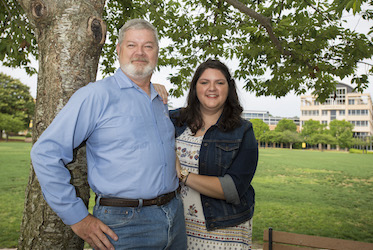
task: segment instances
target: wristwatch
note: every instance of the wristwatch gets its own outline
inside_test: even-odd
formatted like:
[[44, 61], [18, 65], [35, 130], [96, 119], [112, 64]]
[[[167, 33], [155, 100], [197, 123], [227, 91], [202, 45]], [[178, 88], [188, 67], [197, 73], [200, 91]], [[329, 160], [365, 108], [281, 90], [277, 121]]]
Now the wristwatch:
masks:
[[190, 172], [186, 169], [184, 168], [182, 168], [180, 172], [180, 177], [181, 175], [180, 180], [181, 181], [183, 181], [185, 177], [187, 177], [189, 173]]

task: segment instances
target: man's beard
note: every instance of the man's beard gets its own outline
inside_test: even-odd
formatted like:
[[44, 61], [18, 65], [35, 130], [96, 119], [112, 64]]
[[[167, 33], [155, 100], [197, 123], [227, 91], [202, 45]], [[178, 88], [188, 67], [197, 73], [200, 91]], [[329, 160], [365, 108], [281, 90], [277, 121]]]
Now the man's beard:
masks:
[[127, 63], [120, 66], [123, 72], [129, 75], [130, 77], [137, 78], [147, 77], [150, 76], [153, 72], [155, 68], [155, 65], [153, 66], [149, 63], [145, 66], [144, 67], [140, 66], [135, 66], [135, 65], [131, 63]]

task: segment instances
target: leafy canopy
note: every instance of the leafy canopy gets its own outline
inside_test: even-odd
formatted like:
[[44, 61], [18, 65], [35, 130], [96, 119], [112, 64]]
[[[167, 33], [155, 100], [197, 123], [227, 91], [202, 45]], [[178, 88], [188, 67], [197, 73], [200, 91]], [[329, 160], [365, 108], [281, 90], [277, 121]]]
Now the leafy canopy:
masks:
[[252, 123], [255, 136], [258, 141], [262, 141], [263, 139], [264, 134], [269, 131], [270, 131], [269, 126], [269, 125], [265, 123], [262, 119], [250, 119], [251, 124]]
[[[352, 84], [360, 91], [368, 87], [368, 75], [372, 73], [372, 65], [367, 63], [373, 56], [373, 42], [365, 35], [342, 27], [341, 17], [346, 10], [361, 14], [364, 19], [371, 20], [373, 16], [372, 2], [365, 0], [351, 0], [289, 1], [267, 0], [263, 1], [235, 0], [201, 0], [197, 1], [185, 0], [174, 1], [148, 0], [118, 0], [116, 1], [107, 1], [103, 16], [107, 23], [108, 33], [101, 60], [101, 69], [104, 75], [113, 72], [116, 59], [115, 47], [118, 30], [129, 18], [145, 18], [151, 21], [158, 29], [162, 47], [160, 51], [159, 69], [166, 66], [174, 68], [168, 79], [175, 85], [170, 91], [173, 96], [180, 96], [188, 87], [189, 80], [198, 64], [210, 57], [221, 59], [229, 64], [234, 72], [234, 77], [245, 81], [245, 90], [255, 92], [257, 96], [263, 95], [281, 97], [292, 91], [296, 94], [303, 94], [310, 89], [322, 101], [334, 91], [338, 78], [352, 77]], [[0, 16], [2, 31], [0, 37], [0, 58], [6, 66], [23, 67], [30, 73], [35, 72], [29, 68], [29, 55], [37, 56], [37, 44], [30, 24], [15, 0], [2, 0], [0, 4], [5, 8], [0, 8]], [[360, 63], [367, 64], [369, 71], [363, 74], [357, 74], [357, 68]], [[364, 2], [367, 9], [363, 11]]]
[[287, 131], [296, 132], [297, 128], [297, 127], [294, 121], [289, 119], [284, 118], [279, 121], [274, 131], [281, 132]]
[[353, 144], [353, 133], [352, 131], [354, 127], [351, 123], [345, 120], [334, 120], [330, 122], [329, 127], [329, 132], [338, 142], [338, 146], [339, 144], [342, 148], [346, 148]]
[[13, 118], [17, 118], [19, 120], [23, 122], [23, 128], [27, 128], [30, 121], [34, 113], [35, 104], [33, 98], [30, 93], [30, 90], [28, 86], [21, 83], [18, 79], [14, 79], [6, 74], [0, 73], [0, 114], [6, 114]]
[[[12, 115], [0, 113], [0, 132], [1, 132], [4, 130], [7, 135], [11, 132], [17, 133], [18, 132], [25, 128], [24, 123], [21, 119], [17, 117], [13, 117]], [[2, 138], [2, 134], [0, 133], [0, 138]]]
[[305, 121], [303, 125], [302, 124], [302, 129], [301, 134], [306, 137], [310, 136], [314, 134], [323, 134], [324, 131], [326, 127], [326, 124], [322, 124], [318, 121], [310, 119], [310, 120]]

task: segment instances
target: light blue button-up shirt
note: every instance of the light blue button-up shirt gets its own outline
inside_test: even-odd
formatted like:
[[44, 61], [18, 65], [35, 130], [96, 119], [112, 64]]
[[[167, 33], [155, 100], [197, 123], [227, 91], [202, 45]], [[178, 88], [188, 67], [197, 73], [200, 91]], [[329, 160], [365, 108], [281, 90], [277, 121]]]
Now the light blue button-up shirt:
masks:
[[134, 199], [150, 199], [175, 190], [178, 184], [175, 168], [175, 148], [174, 127], [168, 116], [168, 106], [164, 105], [151, 84], [151, 97], [129, 79], [119, 68], [114, 75], [99, 81], [91, 83], [77, 91], [34, 145], [31, 151], [32, 163], [42, 189], [44, 197], [53, 210], [57, 213], [64, 222], [69, 225], [75, 224], [87, 216], [88, 212], [82, 200], [76, 196], [75, 189], [70, 183], [70, 174], [65, 165], [73, 160], [73, 149], [79, 146], [82, 142], [86, 141], [86, 149], [88, 169], [88, 179], [90, 186], [95, 193], [110, 197], [118, 197]]

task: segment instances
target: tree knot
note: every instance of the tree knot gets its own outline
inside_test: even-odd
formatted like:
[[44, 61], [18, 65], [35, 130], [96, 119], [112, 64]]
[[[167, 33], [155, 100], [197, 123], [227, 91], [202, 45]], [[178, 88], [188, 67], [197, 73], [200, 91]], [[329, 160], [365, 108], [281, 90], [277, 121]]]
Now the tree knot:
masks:
[[90, 17], [88, 20], [88, 24], [87, 29], [88, 35], [92, 36], [94, 42], [99, 44], [103, 44], [105, 42], [106, 34], [106, 25], [102, 19], [97, 17]]
[[48, 10], [47, 11], [47, 6], [45, 4], [42, 0], [35, 0], [37, 1], [32, 1], [31, 4], [32, 15], [36, 18], [39, 19], [44, 17], [47, 16]]

